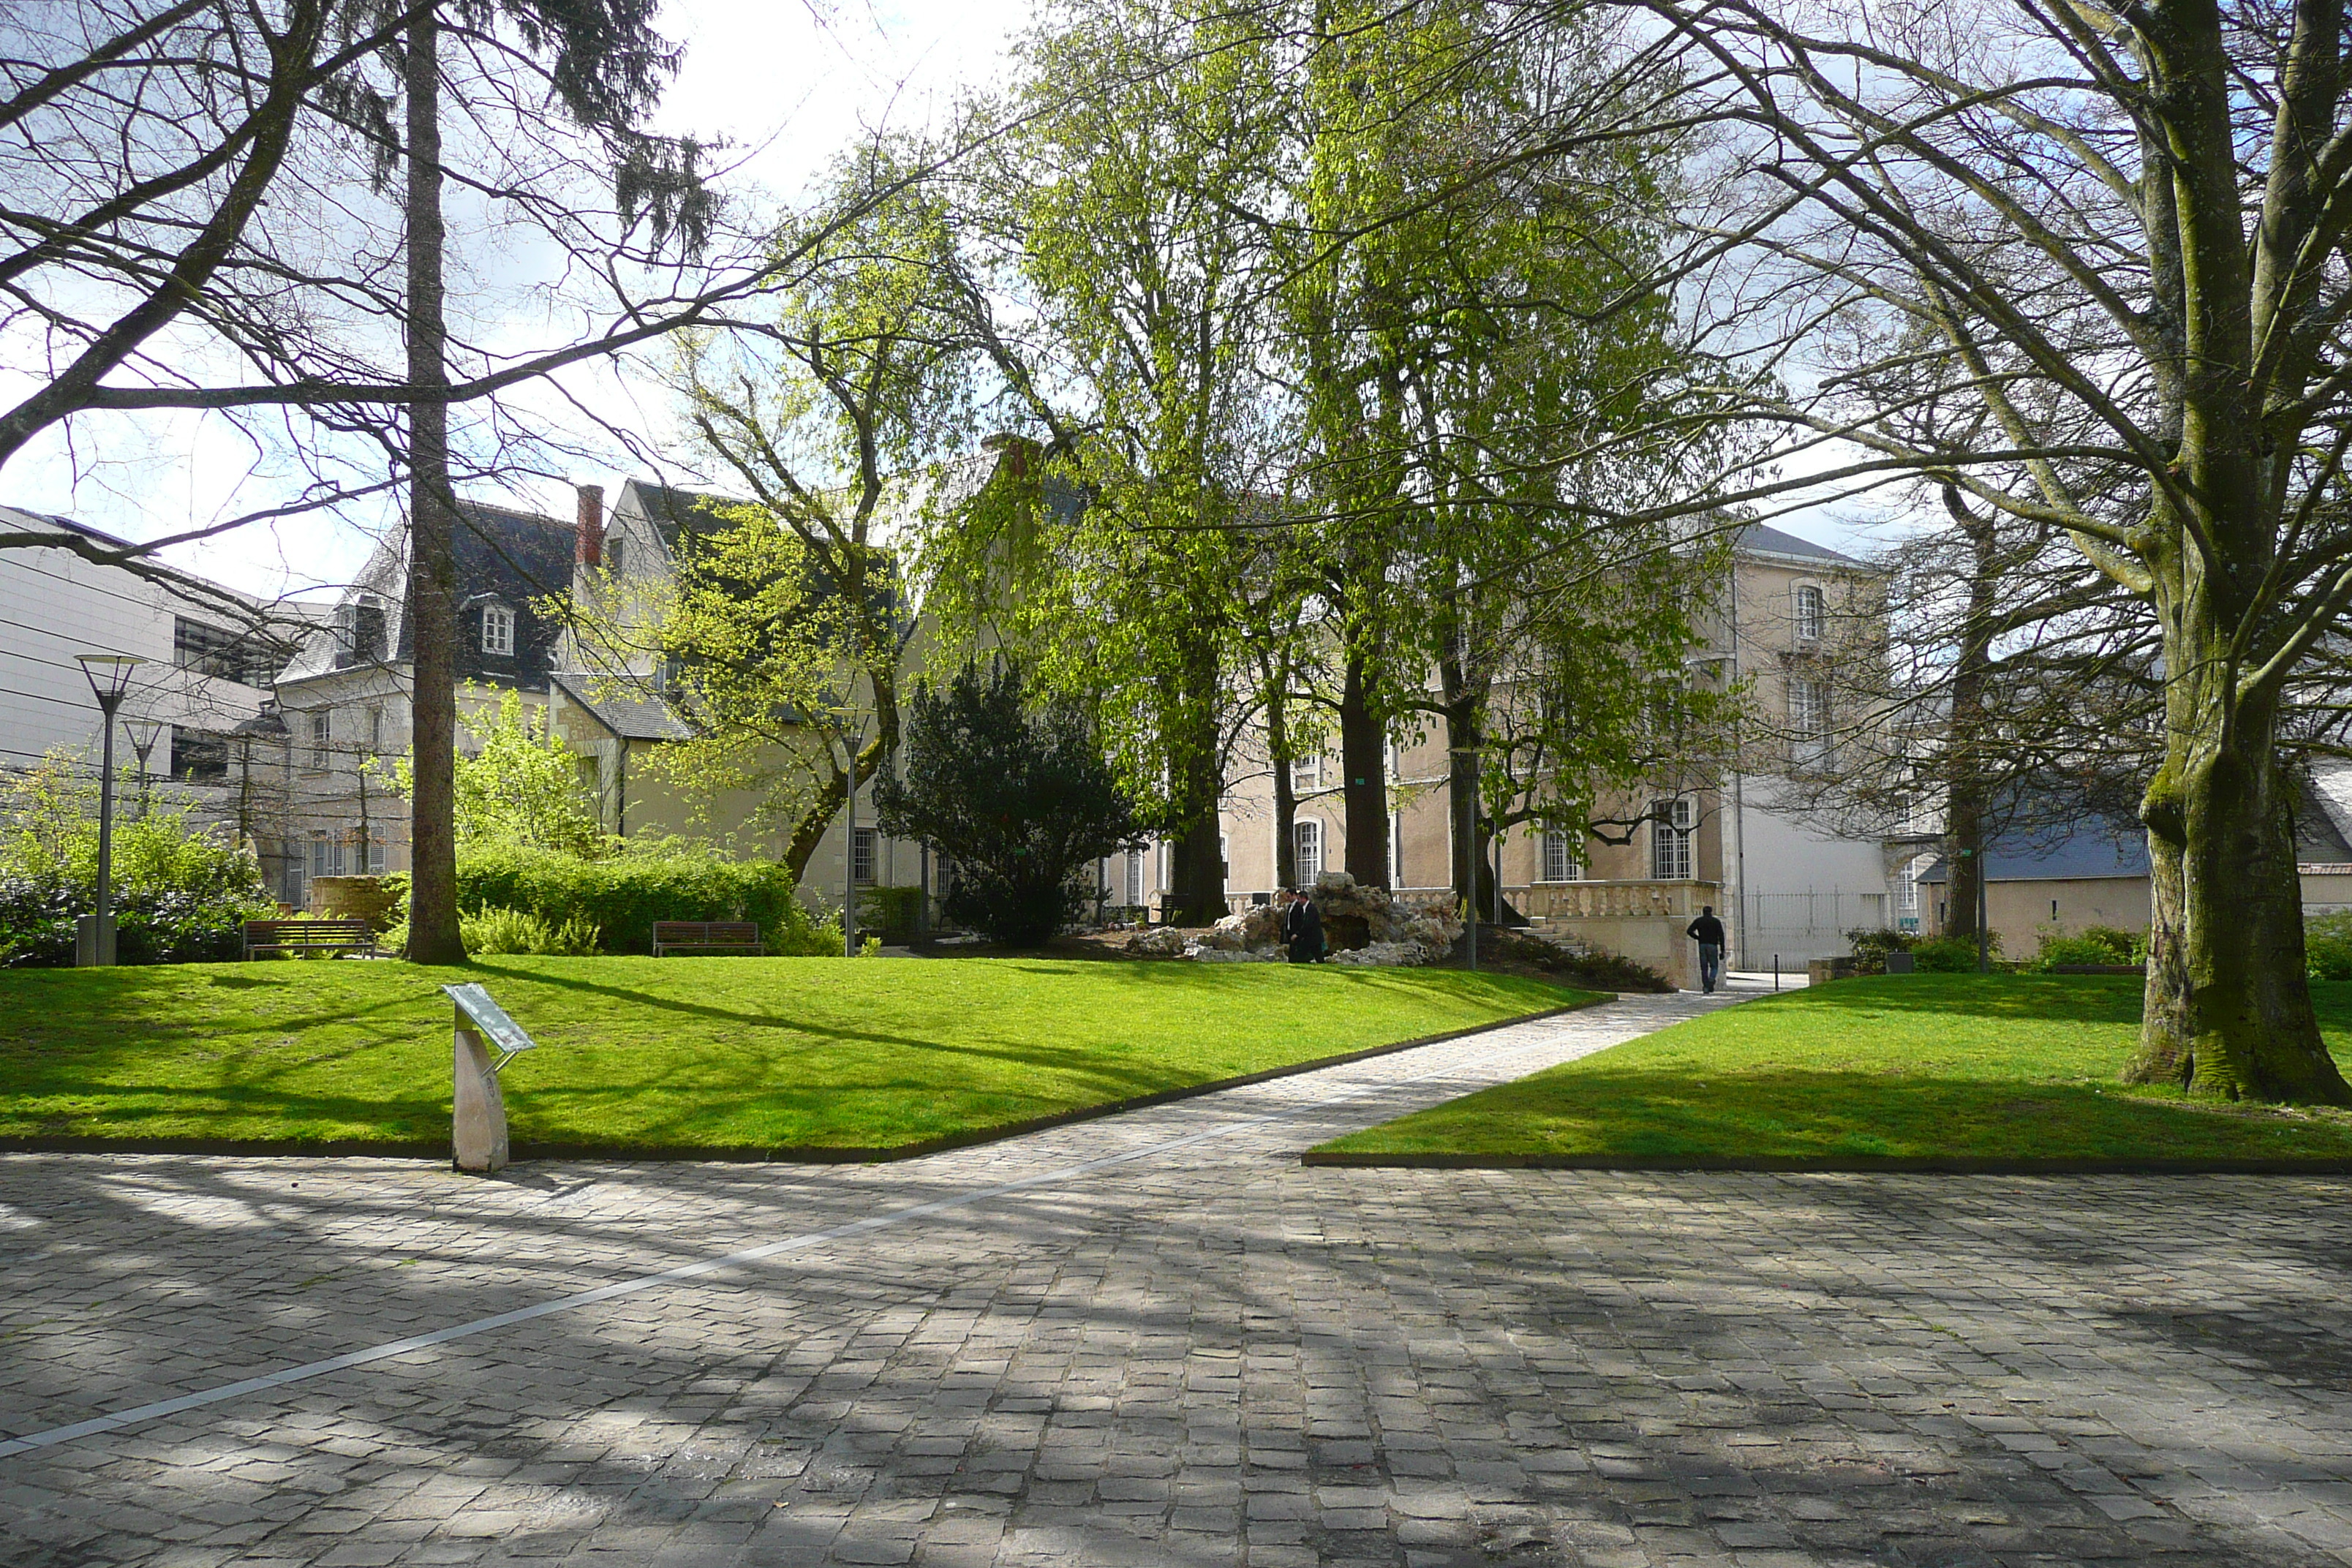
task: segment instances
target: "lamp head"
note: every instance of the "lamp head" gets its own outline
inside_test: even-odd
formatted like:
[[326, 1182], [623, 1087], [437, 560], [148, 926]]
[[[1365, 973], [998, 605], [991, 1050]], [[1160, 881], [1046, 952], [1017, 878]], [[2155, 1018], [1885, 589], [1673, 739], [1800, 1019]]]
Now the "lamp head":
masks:
[[78, 654], [75, 658], [82, 667], [94, 694], [102, 707], [107, 707], [119, 700], [127, 689], [134, 668], [146, 661], [134, 656], [113, 654]]

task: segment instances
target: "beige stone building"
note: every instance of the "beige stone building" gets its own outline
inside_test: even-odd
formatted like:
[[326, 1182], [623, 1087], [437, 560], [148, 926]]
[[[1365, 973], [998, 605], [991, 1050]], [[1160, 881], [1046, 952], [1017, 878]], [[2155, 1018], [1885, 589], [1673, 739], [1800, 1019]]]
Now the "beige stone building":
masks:
[[[1839, 837], [1801, 808], [1788, 782], [1793, 773], [1833, 763], [1838, 735], [1829, 703], [1831, 651], [1869, 640], [1832, 635], [1832, 622], [1876, 613], [1879, 578], [1866, 563], [1776, 529], [1750, 524], [1735, 542], [1731, 583], [1694, 666], [1700, 679], [1746, 683], [1764, 722], [1745, 732], [1729, 766], [1699, 764], [1612, 804], [1608, 815], [1637, 824], [1622, 844], [1523, 826], [1499, 838], [1500, 885], [1512, 906], [1527, 915], [1684, 976], [1693, 955], [1681, 930], [1707, 904], [1724, 917], [1739, 966], [1802, 968], [1805, 959], [1847, 951], [1847, 930], [1892, 924], [1909, 914], [1910, 884], [1896, 874], [1902, 855], [1883, 840]], [[1403, 890], [1448, 888], [1457, 822], [1447, 791], [1447, 756], [1442, 725], [1390, 750], [1391, 885]], [[1229, 902], [1238, 907], [1276, 890], [1274, 783], [1261, 738], [1245, 736], [1223, 810]], [[1346, 833], [1336, 754], [1294, 763], [1297, 858], [1301, 879], [1344, 865]], [[1145, 856], [1142, 869], [1121, 891], [1155, 893], [1164, 881], [1164, 858]]]

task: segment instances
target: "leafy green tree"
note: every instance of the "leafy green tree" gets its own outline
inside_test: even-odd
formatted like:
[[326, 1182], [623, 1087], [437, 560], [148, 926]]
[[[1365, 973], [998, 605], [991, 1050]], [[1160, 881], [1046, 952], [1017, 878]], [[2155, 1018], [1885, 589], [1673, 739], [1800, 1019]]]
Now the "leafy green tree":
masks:
[[1080, 880], [1087, 866], [1136, 841], [1141, 828], [1080, 707], [1064, 699], [1030, 700], [1017, 668], [1004, 663], [986, 673], [970, 665], [941, 688], [918, 687], [908, 721], [903, 778], [884, 775], [875, 791], [880, 826], [892, 836], [920, 840], [954, 863], [956, 877], [945, 907], [950, 917], [1015, 947], [1043, 945], [1093, 894]]
[[[758, 802], [747, 825], [784, 839], [783, 861], [801, 880], [827, 825], [841, 810], [854, 761], [862, 782], [876, 763], [875, 740], [860, 752], [853, 742], [859, 723], [886, 705], [893, 750], [898, 721], [895, 668], [883, 664], [882, 704], [860, 650], [887, 654], [901, 635], [894, 628], [878, 650], [874, 640], [877, 605], [835, 593], [831, 577], [816, 569], [805, 541], [761, 505], [719, 508], [720, 531], [683, 536], [672, 580], [646, 591], [625, 613], [643, 619], [643, 627], [598, 630], [595, 639], [610, 648], [631, 637], [644, 640], [667, 671], [664, 698], [692, 731], [648, 759], [647, 769], [672, 785], [713, 827], [723, 798], [747, 793]], [[880, 613], [896, 613], [886, 596]]]
[[[508, 689], [495, 705], [483, 707], [461, 720], [472, 744], [456, 753], [453, 781], [455, 841], [463, 850], [506, 843], [593, 858], [608, 848], [592, 793], [582, 773], [582, 761], [547, 724], [543, 710], [526, 709], [518, 691]], [[387, 784], [395, 794], [413, 799], [415, 784], [414, 753], [386, 763]]]
[[[658, 236], [676, 226], [692, 248], [709, 220], [709, 205], [691, 175], [692, 148], [674, 149], [640, 130], [677, 62], [677, 51], [653, 28], [656, 0], [440, 0], [415, 7], [395, 53], [404, 121], [398, 150], [404, 166], [406, 382], [424, 395], [409, 406], [404, 453], [411, 552], [406, 617], [412, 629], [414, 774], [411, 894], [405, 955], [418, 963], [461, 963], [465, 955], [456, 890], [455, 654], [458, 640], [454, 534], [459, 514], [452, 484], [448, 405], [431, 395], [450, 387], [443, 194], [446, 175], [442, 134], [444, 94], [462, 108], [469, 92], [493, 98], [518, 73], [537, 75], [545, 95], [535, 104], [520, 92], [507, 103], [544, 120], [551, 109], [592, 138], [611, 173], [625, 217], [649, 215]], [[359, 83], [347, 97], [384, 151], [386, 173], [394, 147], [384, 97]], [[464, 74], [444, 61], [444, 38], [451, 35], [482, 69]]]
[[1255, 16], [1184, 0], [1087, 0], [1059, 10], [1024, 44], [1023, 78], [1003, 110], [1006, 129], [972, 177], [977, 241], [1035, 318], [1027, 353], [998, 353], [1041, 440], [1011, 447], [997, 485], [932, 535], [926, 602], [976, 639], [997, 638], [1019, 650], [1034, 682], [1087, 701], [1118, 776], [1150, 820], [1174, 837], [1174, 886], [1191, 919], [1205, 922], [1225, 912], [1217, 807], [1251, 688], [1237, 633], [1257, 556], [1249, 532], [1266, 524], [1271, 467], [1285, 443], [1268, 421], [1265, 350], [1275, 286], [1266, 224], [1282, 154], [1277, 43]]
[[900, 672], [915, 626], [885, 531], [939, 480], [939, 465], [971, 428], [971, 379], [982, 352], [971, 327], [971, 300], [941, 190], [919, 177], [923, 149], [885, 140], [861, 149], [836, 167], [830, 199], [772, 242], [799, 266], [793, 284], [761, 297], [767, 310], [681, 341], [675, 380], [698, 446], [755, 503], [727, 512], [728, 532], [692, 542], [656, 631], [663, 654], [684, 672], [679, 700], [698, 735], [663, 760], [669, 776], [692, 789], [753, 788], [786, 841], [784, 858], [797, 879], [852, 791], [887, 771], [898, 745]]
[[[1295, 79], [1284, 344], [1297, 392], [1303, 455], [1297, 489], [1337, 668], [1327, 696], [1339, 735], [1349, 870], [1361, 881], [1387, 879], [1387, 742], [1433, 719], [1444, 726], [1456, 821], [1475, 796], [1481, 823], [1534, 820], [1579, 835], [1592, 825], [1601, 789], [1642, 778], [1669, 736], [1688, 747], [1726, 716], [1725, 700], [1685, 680], [1684, 663], [1726, 561], [1690, 530], [1640, 516], [1651, 495], [1715, 444], [1702, 388], [1710, 376], [1652, 278], [1683, 147], [1672, 134], [1625, 132], [1619, 41], [1590, 14], [1560, 12], [1538, 29], [1492, 7], [1438, 0], [1396, 7], [1318, 1], [1298, 22], [1309, 44]], [[1454, 885], [1469, 897], [1487, 865], [1483, 833], [1455, 837]]]

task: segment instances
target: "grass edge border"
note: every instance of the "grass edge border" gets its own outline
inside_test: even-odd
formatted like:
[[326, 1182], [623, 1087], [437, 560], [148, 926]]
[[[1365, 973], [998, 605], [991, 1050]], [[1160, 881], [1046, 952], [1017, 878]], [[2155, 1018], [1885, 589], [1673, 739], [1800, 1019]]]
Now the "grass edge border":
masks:
[[1673, 1172], [1807, 1174], [1933, 1173], [1990, 1175], [2191, 1175], [2196, 1174], [2352, 1175], [2352, 1158], [2337, 1157], [2303, 1161], [2249, 1159], [2142, 1159], [1946, 1157], [1829, 1157], [1807, 1160], [1733, 1157], [1541, 1154], [1462, 1154], [1307, 1150], [1300, 1153], [1301, 1165], [1360, 1169], [1499, 1170], [1650, 1173]]
[[[510, 1161], [565, 1160], [661, 1163], [889, 1163], [991, 1143], [1064, 1126], [1337, 1067], [1572, 1013], [1618, 1000], [1614, 993], [1596, 993], [1589, 1000], [1219, 1079], [1101, 1102], [1013, 1122], [996, 1123], [905, 1144], [883, 1146], [796, 1146], [647, 1144], [515, 1141], [510, 1147]], [[131, 1138], [67, 1135], [0, 1137], [0, 1154], [164, 1154], [265, 1157], [452, 1159], [449, 1140]]]

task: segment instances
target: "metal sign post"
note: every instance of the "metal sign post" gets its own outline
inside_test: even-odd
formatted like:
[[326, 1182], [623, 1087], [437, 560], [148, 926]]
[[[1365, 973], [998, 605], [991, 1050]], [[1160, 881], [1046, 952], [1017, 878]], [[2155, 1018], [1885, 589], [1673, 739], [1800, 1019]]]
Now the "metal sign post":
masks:
[[478, 983], [441, 986], [455, 1005], [453, 1063], [453, 1162], [458, 1170], [488, 1173], [503, 1168], [509, 1161], [509, 1140], [498, 1075], [519, 1055], [536, 1045]]

